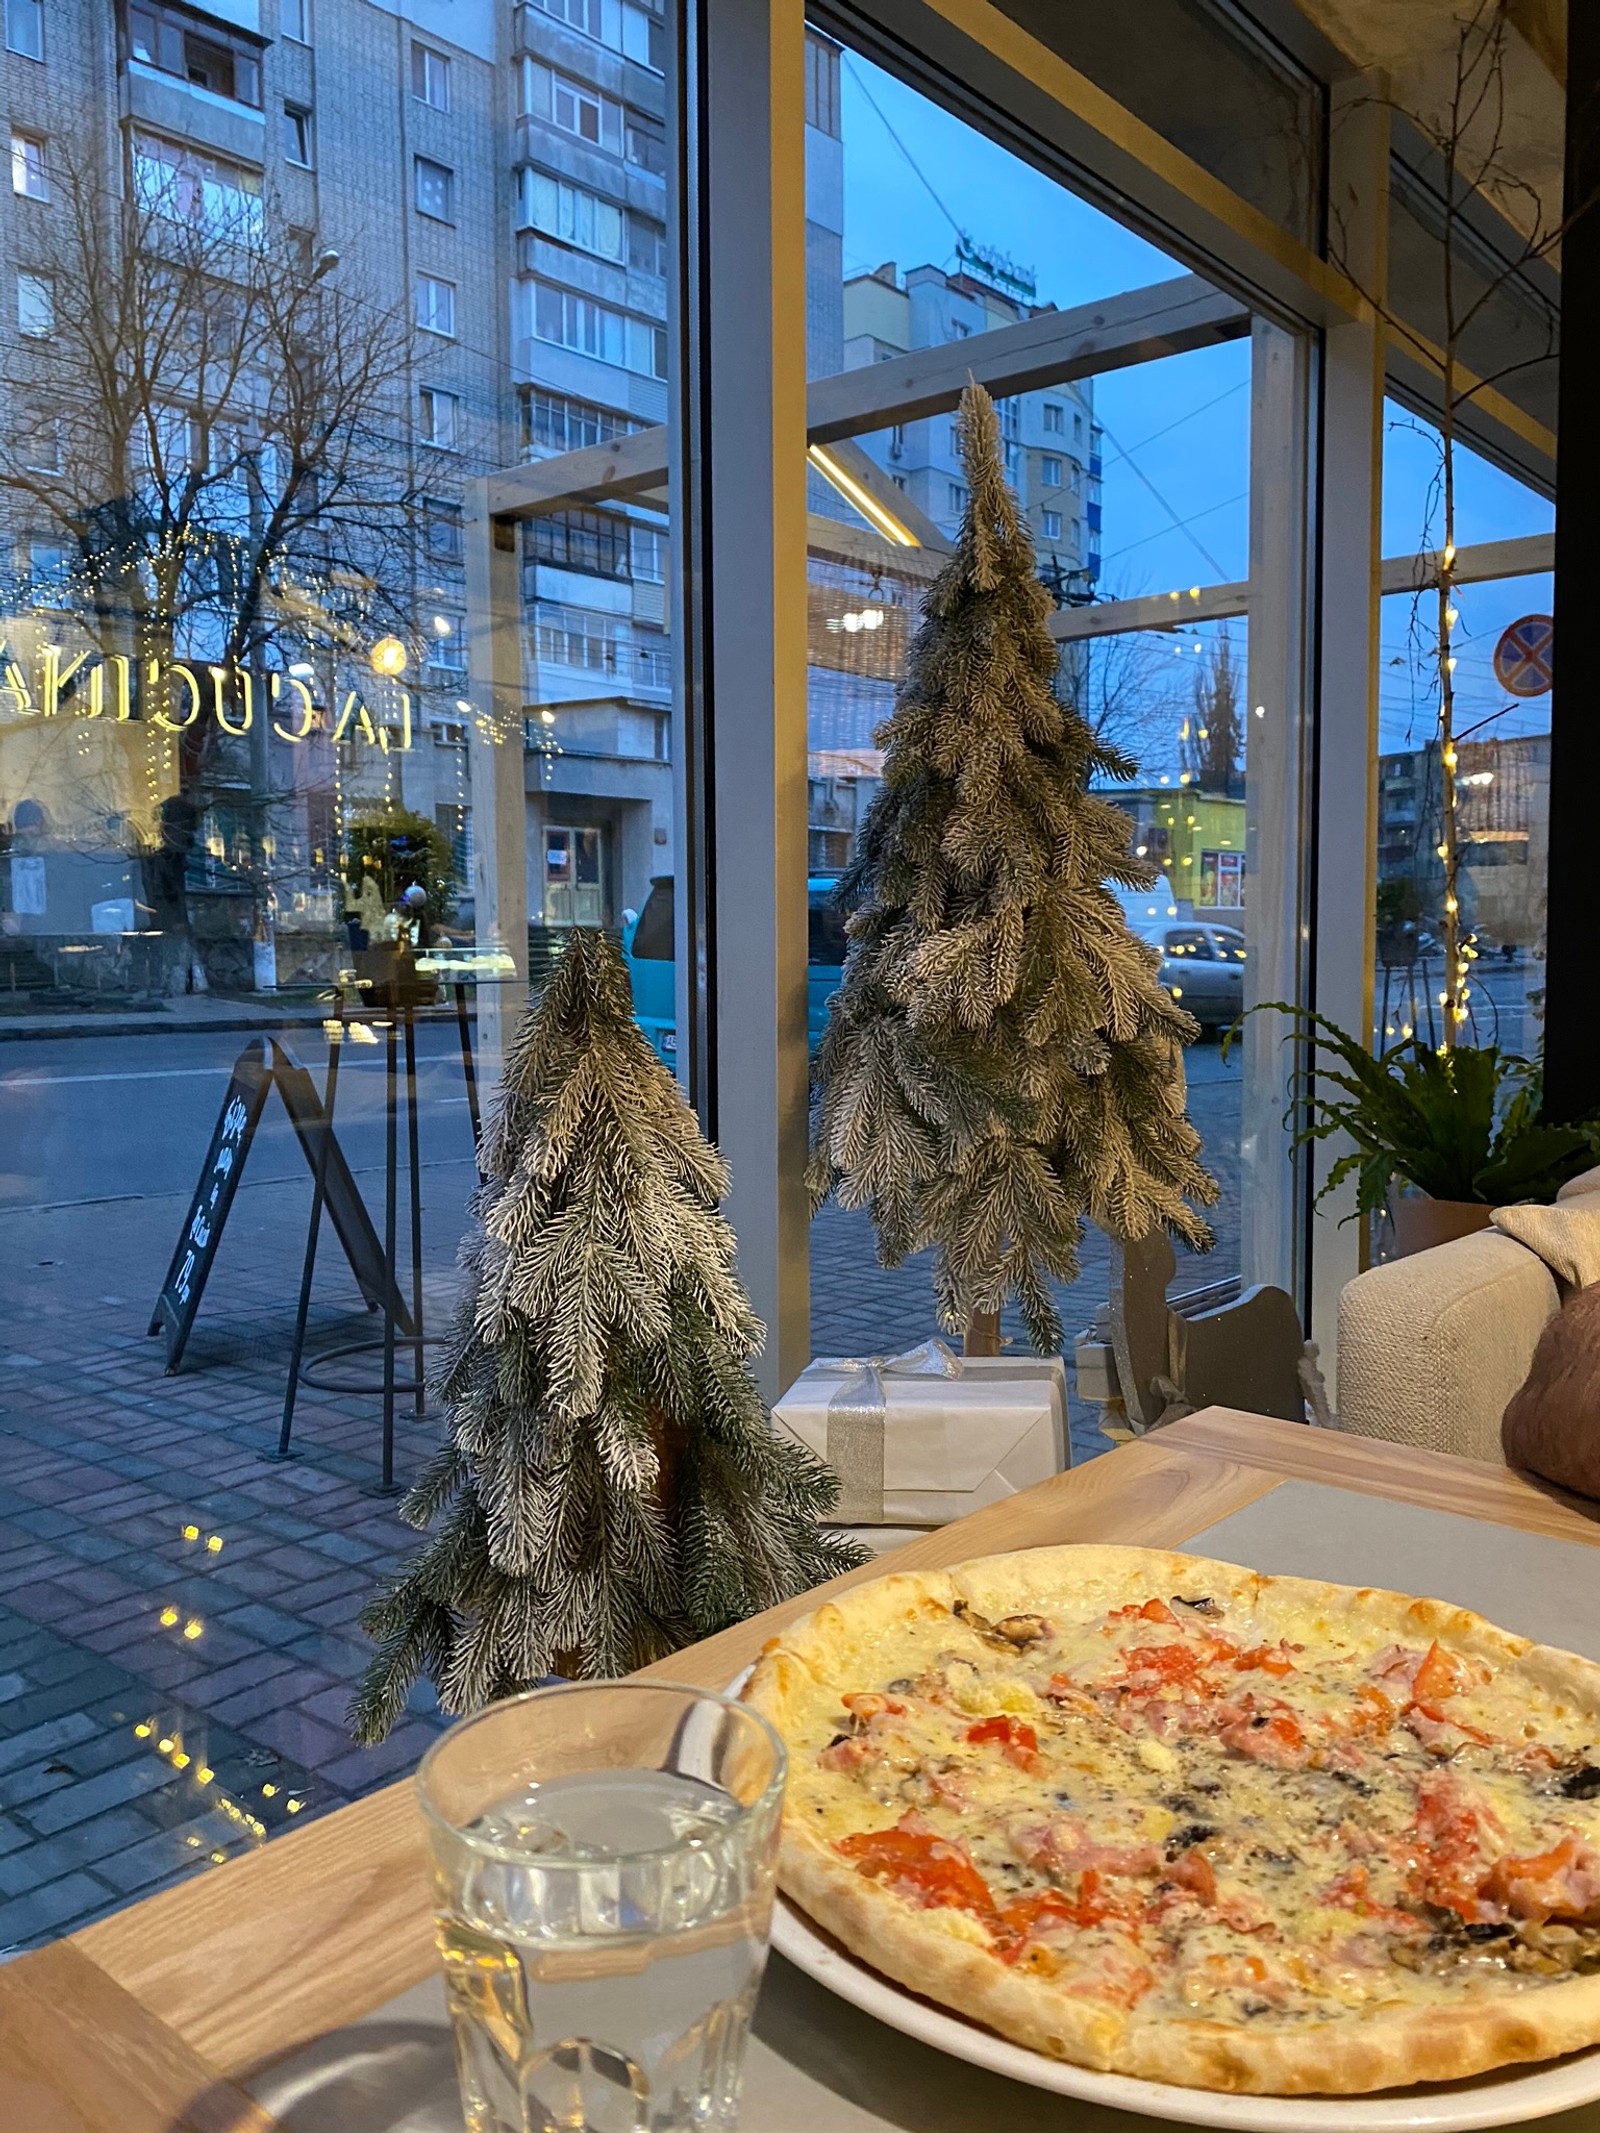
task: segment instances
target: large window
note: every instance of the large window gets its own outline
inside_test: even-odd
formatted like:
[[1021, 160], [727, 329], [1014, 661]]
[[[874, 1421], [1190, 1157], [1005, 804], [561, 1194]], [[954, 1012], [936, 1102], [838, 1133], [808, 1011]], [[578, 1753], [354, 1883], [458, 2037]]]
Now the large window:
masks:
[[[1542, 1040], [1552, 701], [1546, 632], [1554, 603], [1548, 566], [1502, 577], [1507, 544], [1534, 545], [1554, 524], [1547, 502], [1458, 443], [1455, 450], [1456, 545], [1464, 577], [1454, 593], [1450, 640], [1457, 759], [1453, 778], [1458, 859], [1455, 892], [1470, 965], [1464, 1040], [1535, 1056]], [[1375, 1040], [1386, 1045], [1416, 1032], [1432, 1044], [1442, 1040], [1446, 963], [1445, 777], [1439, 729], [1439, 601], [1419, 560], [1417, 592], [1391, 591], [1383, 602], [1375, 910]], [[1442, 546], [1442, 442], [1435, 427], [1391, 402], [1385, 432], [1384, 550], [1392, 572]]]
[[[357, 1750], [344, 1711], [367, 1652], [360, 1607], [412, 1541], [381, 1481], [382, 1396], [300, 1385], [289, 1463], [275, 1465], [312, 1194], [300, 1136], [275, 1088], [247, 1140], [225, 1146], [238, 1189], [221, 1232], [194, 1195], [235, 1074], [270, 1056], [306, 1104], [340, 1060], [334, 1132], [383, 1252], [387, 1017], [361, 985], [406, 932], [465, 977], [479, 1091], [487, 1097], [522, 994], [493, 975], [549, 967], [574, 924], [622, 931], [677, 866], [667, 478], [615, 502], [581, 496], [513, 531], [498, 641], [515, 682], [484, 679], [470, 484], [659, 424], [666, 414], [665, 186], [627, 161], [628, 124], [665, 142], [659, 18], [609, 0], [598, 27], [527, 8], [432, 7], [413, 32], [364, 0], [315, 0], [287, 1], [225, 7], [147, 0], [82, 11], [3, 0], [13, 204], [0, 244], [0, 974], [0, 1293], [8, 1326], [0, 1391], [0, 1952], [22, 1947], [223, 1861], [408, 1770], [440, 1723], [422, 1692], [384, 1751]], [[454, 996], [427, 983], [415, 1033], [423, 1327], [445, 1331], [477, 1168]], [[371, 1339], [376, 1326], [332, 1227], [322, 1236], [306, 1335], [314, 1378], [379, 1384], [379, 1358], [317, 1369], [328, 1349]], [[179, 1370], [147, 1330], [165, 1269], [209, 1239], [218, 1247]], [[490, 734], [522, 834], [501, 885], [474, 814]], [[395, 1478], [414, 1480], [440, 1432], [407, 1391], [395, 1417]], [[639, 966], [640, 1011], [671, 1032], [671, 962]], [[396, 1281], [415, 1302], [402, 1110]], [[507, 109], [504, 39], [512, 36], [545, 100]]]
[[[1238, 1049], [1225, 1059], [1219, 1039], [1249, 1004], [1252, 956], [1295, 959], [1270, 906], [1262, 909], [1251, 828], [1253, 776], [1284, 777], [1278, 740], [1250, 718], [1247, 601], [1211, 598], [1249, 577], [1252, 341], [1245, 313], [1223, 346], [1086, 375], [1065, 368], [1061, 383], [997, 394], [1007, 474], [1032, 532], [1040, 576], [1055, 604], [1060, 693], [1076, 702], [1099, 737], [1137, 761], [1136, 775], [1107, 791], [1128, 816], [1131, 847], [1160, 871], [1153, 893], [1125, 896], [1128, 922], [1162, 958], [1161, 980], [1202, 1025], [1187, 1059], [1188, 1109], [1222, 1196], [1212, 1216], [1217, 1249], [1204, 1259], [1181, 1250], [1174, 1292], [1236, 1289], [1242, 1275], [1294, 1285], [1294, 1262], [1244, 1249], [1240, 1145], [1283, 1108], [1281, 1073], [1247, 1084]], [[889, 363], [960, 340], [945, 407], [812, 454], [808, 645], [810, 898], [819, 911], [854, 852], [881, 775], [880, 723], [891, 710], [928, 587], [970, 500], [951, 408], [977, 345], [1026, 321], [1085, 305], [1169, 279], [1174, 263], [848, 50], [832, 53], [839, 80], [839, 137], [809, 132], [810, 201], [839, 203], [834, 227], [812, 217], [809, 258], [834, 261], [827, 286], [808, 291], [808, 367], [814, 377]], [[923, 1260], [881, 1269], [868, 1217], [827, 1205], [811, 1227], [812, 1347], [825, 1355], [912, 1345], [935, 1328], [930, 1270]], [[1089, 1227], [1078, 1288], [1058, 1297], [1069, 1339], [1107, 1296], [1106, 1239]], [[819, 1044], [839, 970], [814, 958], [809, 973], [810, 1043]], [[1293, 1169], [1279, 1137], [1280, 1191], [1293, 1195]], [[1025, 257], [986, 235], [1027, 231]], [[951, 260], [948, 212], [968, 231]], [[1087, 1414], [1078, 1421], [1080, 1449], [1093, 1449]], [[825, 119], [828, 98], [814, 84], [809, 101]]]

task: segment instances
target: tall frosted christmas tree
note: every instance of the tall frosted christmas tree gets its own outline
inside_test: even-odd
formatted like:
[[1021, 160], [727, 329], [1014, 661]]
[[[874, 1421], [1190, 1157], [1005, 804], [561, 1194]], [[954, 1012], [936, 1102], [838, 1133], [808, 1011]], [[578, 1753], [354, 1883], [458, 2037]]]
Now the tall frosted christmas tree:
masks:
[[817, 1063], [821, 1090], [809, 1173], [814, 1198], [870, 1210], [886, 1265], [932, 1245], [939, 1317], [976, 1354], [997, 1352], [999, 1311], [1014, 1296], [1038, 1348], [1059, 1351], [1062, 1335], [1048, 1280], [1076, 1280], [1083, 1217], [1130, 1241], [1161, 1225], [1199, 1250], [1212, 1240], [1194, 1205], [1217, 1197], [1185, 1110], [1183, 1051], [1197, 1027], [1158, 980], [1159, 956], [1131, 932], [1109, 882], [1147, 888], [1158, 870], [1131, 856], [1131, 822], [1091, 781], [1132, 778], [1136, 765], [1095, 738], [1083, 717], [1055, 694], [1059, 656], [1028, 530], [1005, 480], [998, 421], [988, 393], [969, 382], [958, 418], [969, 498], [955, 553], [932, 587], [894, 711], [875, 737], [884, 751], [883, 781], [839, 893], [851, 945]]
[[446, 1711], [465, 1712], [551, 1675], [602, 1676], [624, 1672], [853, 1566], [862, 1552], [817, 1524], [837, 1498], [835, 1477], [794, 1442], [775, 1435], [748, 1363], [765, 1336], [736, 1278], [734, 1236], [718, 1210], [728, 1182], [724, 1165], [634, 1022], [628, 975], [618, 946], [601, 933], [575, 929], [538, 1002], [528, 1010], [513, 1042], [480, 1155], [484, 1176], [462, 1257], [469, 1279], [436, 1389], [449, 1411], [449, 1439], [401, 1506], [411, 1524], [434, 1529], [427, 1545], [370, 1604], [362, 1621], [380, 1647], [351, 1705], [354, 1734], [373, 1743], [392, 1727], [416, 1678], [429, 1677]]

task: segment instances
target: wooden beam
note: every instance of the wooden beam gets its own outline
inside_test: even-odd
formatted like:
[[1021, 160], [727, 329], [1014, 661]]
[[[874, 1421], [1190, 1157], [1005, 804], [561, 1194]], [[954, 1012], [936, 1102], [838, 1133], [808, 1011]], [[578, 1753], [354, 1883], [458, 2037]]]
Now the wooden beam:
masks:
[[[1553, 572], [1556, 536], [1552, 532], [1473, 545], [1458, 549], [1453, 573], [1456, 583], [1472, 583]], [[1382, 590], [1385, 595], [1431, 589], [1438, 584], [1440, 553], [1436, 551], [1413, 556], [1386, 558], [1382, 564]]]
[[1000, 398], [1243, 337], [1249, 331], [1250, 313], [1244, 305], [1193, 275], [1185, 275], [1097, 303], [1038, 315], [981, 335], [940, 344], [812, 382], [808, 395], [808, 441], [826, 443], [954, 409], [970, 375]]
[[[954, 408], [970, 374], [999, 396], [1033, 390], [1241, 337], [1250, 329], [1248, 308], [1190, 274], [1093, 304], [1041, 315], [990, 332], [833, 375], [810, 384], [807, 399], [808, 443], [827, 444]], [[487, 479], [490, 516], [529, 518], [554, 509], [609, 500], [642, 499], [667, 480], [666, 429], [655, 425], [620, 439], [503, 470]]]
[[1242, 616], [1248, 611], [1250, 591], [1248, 582], [1233, 582], [1062, 609], [1050, 616], [1049, 627], [1056, 640], [1066, 642], [1138, 630], [1168, 630], [1193, 623]]
[[[1137, 630], [1162, 630], [1243, 615], [1249, 607], [1250, 586], [1246, 581], [1186, 589], [1060, 610], [1049, 619], [1055, 639], [1065, 642]], [[1459, 583], [1483, 582], [1550, 572], [1554, 563], [1554, 534], [1541, 534], [1473, 545], [1458, 550], [1454, 576]], [[1437, 583], [1438, 552], [1387, 558], [1381, 564], [1381, 590], [1386, 595], [1426, 589]]]
[[667, 481], [667, 432], [664, 426], [652, 426], [621, 438], [506, 469], [488, 478], [485, 484], [486, 511], [491, 518], [532, 517], [557, 508], [634, 497]]

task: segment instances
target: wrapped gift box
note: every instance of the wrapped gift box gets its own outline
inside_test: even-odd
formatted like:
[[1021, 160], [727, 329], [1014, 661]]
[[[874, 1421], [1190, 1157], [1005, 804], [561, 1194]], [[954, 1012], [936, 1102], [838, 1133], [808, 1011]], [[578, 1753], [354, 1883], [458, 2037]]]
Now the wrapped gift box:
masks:
[[[1070, 1462], [1065, 1371], [1062, 1358], [959, 1358], [942, 1349], [931, 1363], [921, 1349], [904, 1358], [890, 1358], [875, 1372], [839, 1359], [815, 1360], [773, 1408], [774, 1421], [841, 1473], [842, 1493], [836, 1519], [847, 1527], [906, 1526], [929, 1528], [947, 1523], [1061, 1472]], [[881, 1432], [875, 1424], [875, 1395], [881, 1388]]]

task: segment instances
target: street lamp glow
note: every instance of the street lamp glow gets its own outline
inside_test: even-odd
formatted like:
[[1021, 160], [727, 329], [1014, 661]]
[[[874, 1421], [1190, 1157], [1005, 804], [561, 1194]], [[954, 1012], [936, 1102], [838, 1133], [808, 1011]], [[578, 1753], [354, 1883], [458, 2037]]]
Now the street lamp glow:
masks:
[[435, 614], [432, 619], [432, 627], [435, 634], [441, 638], [450, 636], [452, 632], [452, 625], [449, 619], [441, 614]]
[[405, 672], [407, 661], [406, 648], [397, 637], [390, 635], [379, 639], [372, 647], [369, 657], [371, 666], [374, 672], [387, 678], [396, 679]]

